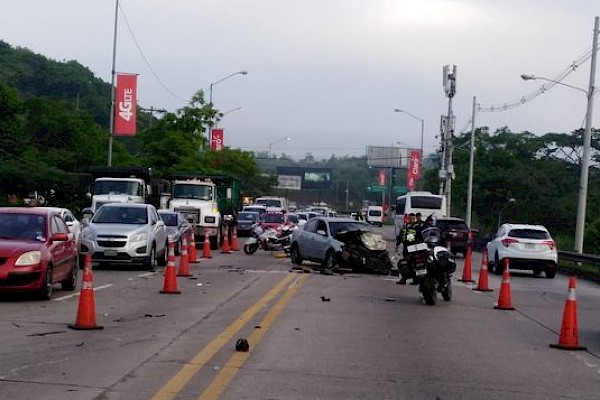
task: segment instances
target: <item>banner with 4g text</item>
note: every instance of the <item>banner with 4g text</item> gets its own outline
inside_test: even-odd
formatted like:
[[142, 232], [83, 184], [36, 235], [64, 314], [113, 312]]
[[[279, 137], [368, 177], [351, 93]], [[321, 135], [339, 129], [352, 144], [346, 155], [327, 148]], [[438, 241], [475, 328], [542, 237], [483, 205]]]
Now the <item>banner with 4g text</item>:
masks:
[[137, 111], [136, 107], [137, 101], [137, 74], [117, 74], [116, 86], [114, 132], [114, 136], [136, 136], [136, 123]]

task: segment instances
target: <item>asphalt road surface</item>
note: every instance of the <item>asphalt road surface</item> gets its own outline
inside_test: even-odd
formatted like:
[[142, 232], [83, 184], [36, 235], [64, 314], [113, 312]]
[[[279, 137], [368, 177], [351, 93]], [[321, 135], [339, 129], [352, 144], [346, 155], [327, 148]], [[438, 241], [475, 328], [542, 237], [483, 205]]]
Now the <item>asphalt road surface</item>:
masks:
[[[490, 273], [490, 293], [472, 291], [473, 285], [456, 281], [462, 276], [463, 259], [453, 279], [454, 297], [448, 304], [440, 299], [433, 308], [423, 303], [416, 287], [395, 285], [395, 277], [361, 274], [324, 276], [309, 270], [290, 272], [290, 260], [262, 251], [250, 256], [240, 252], [225, 255], [213, 251], [213, 258], [192, 265], [193, 278], [177, 278], [180, 295], [160, 294], [164, 281], [162, 268], [154, 273], [137, 270], [110, 269], [94, 270], [95, 310], [100, 330], [72, 330], [67, 327], [76, 320], [79, 291], [70, 293], [56, 290], [51, 301], [36, 301], [27, 296], [1, 296], [0, 302], [0, 399], [447, 399], [600, 399], [600, 289], [596, 283], [578, 280], [577, 295], [579, 338], [588, 351], [564, 351], [550, 348], [548, 344], [557, 343], [567, 291], [568, 277], [560, 274], [553, 280], [512, 271], [511, 290], [514, 311], [494, 310], [501, 278]], [[249, 352], [235, 351], [237, 339], [244, 338], [249, 342]], [[481, 258], [476, 252], [473, 258], [473, 279], [477, 280]], [[393, 247], [392, 228], [384, 227], [380, 229]]]

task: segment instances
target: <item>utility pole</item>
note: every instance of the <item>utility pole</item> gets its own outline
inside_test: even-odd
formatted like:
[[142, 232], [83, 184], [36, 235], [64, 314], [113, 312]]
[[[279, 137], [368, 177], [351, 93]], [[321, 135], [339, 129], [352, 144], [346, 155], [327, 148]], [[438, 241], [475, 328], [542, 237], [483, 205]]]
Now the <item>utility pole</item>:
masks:
[[150, 127], [154, 126], [153, 125], [153, 120], [154, 114], [164, 114], [168, 112], [167, 110], [163, 109], [158, 109], [151, 106], [150, 108], [146, 108], [138, 107], [140, 111], [142, 111], [147, 112], [151, 114]]
[[452, 160], [452, 142], [454, 127], [454, 119], [452, 111], [452, 100], [456, 92], [456, 81], [457, 69], [456, 65], [445, 65], [443, 68], [443, 78], [444, 90], [448, 99], [448, 112], [446, 118], [442, 117], [443, 140], [442, 141], [443, 152], [442, 163], [439, 174], [440, 182], [440, 193], [446, 197], [447, 215], [451, 217], [451, 200], [452, 180], [454, 174]]
[[107, 163], [110, 168], [112, 165], [113, 141], [114, 139], [114, 127], [115, 123], [114, 119], [115, 105], [115, 89], [116, 59], [117, 36], [118, 28], [118, 20], [119, 0], [115, 0], [115, 16], [114, 23], [113, 44], [112, 55], [111, 78], [111, 92], [110, 115], [109, 140], [108, 155], [108, 159]]
[[474, 166], [475, 137], [475, 125], [476, 109], [477, 105], [476, 101], [476, 97], [474, 95], [473, 100], [472, 110], [471, 127], [470, 150], [469, 166], [467, 195], [466, 216], [466, 222], [469, 227], [471, 227], [472, 207], [473, 180]]
[[599, 17], [595, 17], [590, 73], [589, 88], [587, 94], [587, 105], [585, 123], [585, 128], [583, 136], [583, 151], [581, 163], [581, 170], [579, 192], [577, 214], [576, 221], [575, 244], [575, 250], [579, 253], [583, 252], [584, 237], [587, 201], [588, 182], [590, 155], [591, 139], [592, 114], [593, 108], [594, 88], [596, 68], [596, 62], [598, 46], [599, 24]]

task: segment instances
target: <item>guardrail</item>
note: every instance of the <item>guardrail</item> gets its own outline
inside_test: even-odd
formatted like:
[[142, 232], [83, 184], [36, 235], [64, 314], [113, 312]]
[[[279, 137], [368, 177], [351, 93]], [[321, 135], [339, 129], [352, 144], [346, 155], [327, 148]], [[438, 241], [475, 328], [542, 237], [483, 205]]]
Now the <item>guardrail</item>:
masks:
[[568, 261], [580, 262], [594, 264], [600, 264], [600, 255], [579, 253], [574, 251], [560, 251], [559, 249], [558, 253], [559, 259], [562, 259]]

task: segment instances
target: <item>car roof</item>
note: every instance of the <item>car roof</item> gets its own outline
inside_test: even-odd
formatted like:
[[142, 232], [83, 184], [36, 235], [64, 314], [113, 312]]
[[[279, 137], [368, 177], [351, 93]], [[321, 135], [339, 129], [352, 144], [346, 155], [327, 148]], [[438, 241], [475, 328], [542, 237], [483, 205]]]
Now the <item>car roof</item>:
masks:
[[49, 210], [49, 211], [62, 212], [67, 211], [71, 212], [69, 209], [61, 207], [56, 207], [42, 206], [38, 206], [35, 208]]
[[120, 203], [116, 202], [114, 203], [107, 203], [102, 205], [102, 207], [122, 207], [141, 208], [148, 208], [152, 206], [150, 204], [130, 203]]
[[517, 224], [507, 223], [502, 225], [506, 226], [509, 229], [533, 229], [542, 230], [548, 232], [548, 231], [546, 227], [542, 225], [522, 224]]
[[358, 221], [352, 218], [344, 217], [335, 217], [321, 216], [317, 216], [316, 219], [321, 219], [330, 222], [345, 222], [362, 223], [366, 225], [368, 225], [366, 222], [362, 221]]
[[239, 212], [238, 215], [243, 213], [244, 214], [252, 214], [261, 215], [257, 212], [255, 211], [247, 211], [243, 210]]
[[56, 212], [52, 210], [39, 207], [27, 207], [0, 207], [0, 213], [23, 214], [46, 215]]

